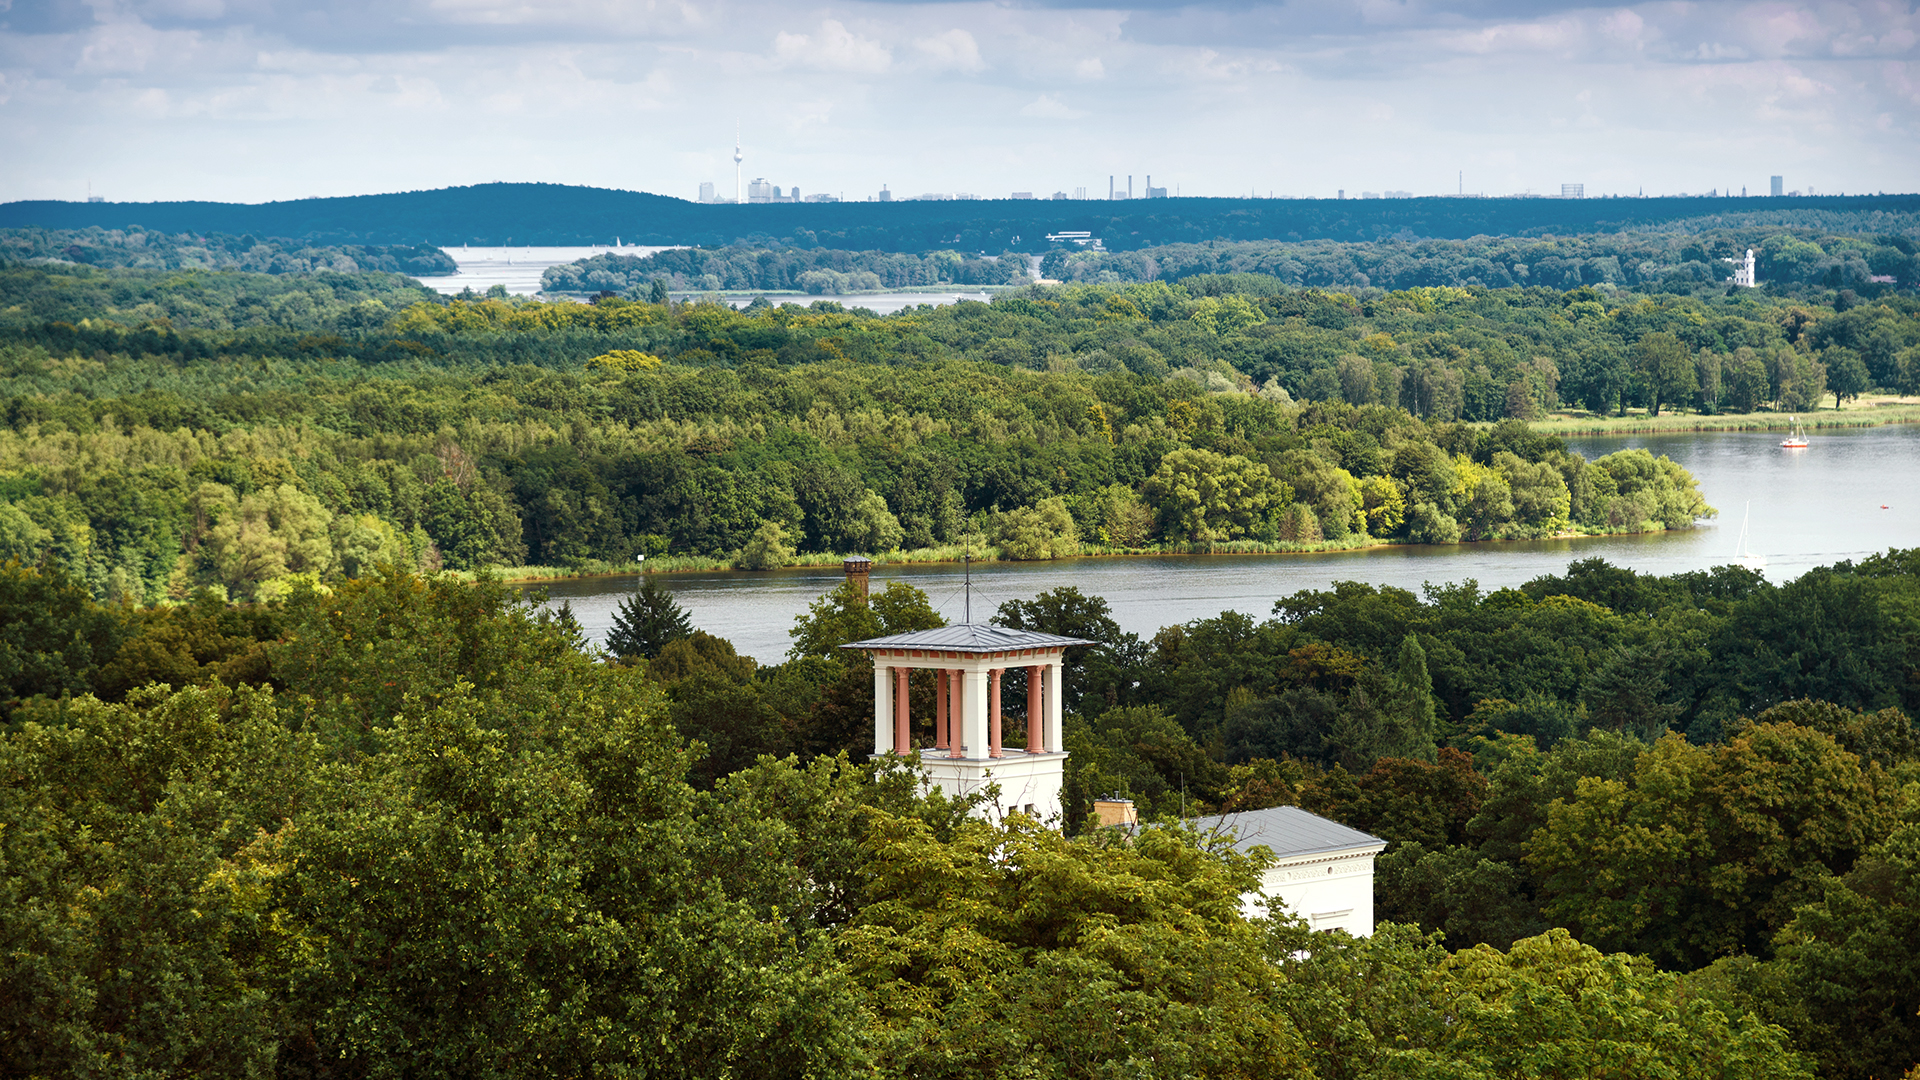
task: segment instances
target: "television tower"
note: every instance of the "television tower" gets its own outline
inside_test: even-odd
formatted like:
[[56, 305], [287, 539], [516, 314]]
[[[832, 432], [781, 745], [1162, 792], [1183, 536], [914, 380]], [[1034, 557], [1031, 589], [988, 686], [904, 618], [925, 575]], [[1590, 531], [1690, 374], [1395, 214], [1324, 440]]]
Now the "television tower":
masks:
[[742, 184], [741, 164], [743, 160], [743, 155], [740, 144], [738, 121], [736, 127], [736, 146], [733, 158], [736, 164], [736, 204], [744, 203], [744, 190]]

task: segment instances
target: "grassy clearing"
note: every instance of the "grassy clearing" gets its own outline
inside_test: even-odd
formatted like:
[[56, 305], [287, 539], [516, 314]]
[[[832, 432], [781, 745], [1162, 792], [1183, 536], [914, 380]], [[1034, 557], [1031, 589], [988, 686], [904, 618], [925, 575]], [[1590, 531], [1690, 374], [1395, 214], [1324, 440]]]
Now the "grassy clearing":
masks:
[[1747, 414], [1706, 414], [1667, 411], [1653, 418], [1640, 409], [1623, 416], [1605, 416], [1579, 411], [1563, 411], [1530, 425], [1536, 431], [1562, 436], [1586, 434], [1782, 430], [1787, 429], [1795, 417], [1809, 429], [1857, 428], [1902, 423], [1920, 423], [1920, 397], [1902, 397], [1890, 395], [1869, 395], [1850, 402], [1842, 409], [1825, 408], [1809, 413], [1764, 412]]

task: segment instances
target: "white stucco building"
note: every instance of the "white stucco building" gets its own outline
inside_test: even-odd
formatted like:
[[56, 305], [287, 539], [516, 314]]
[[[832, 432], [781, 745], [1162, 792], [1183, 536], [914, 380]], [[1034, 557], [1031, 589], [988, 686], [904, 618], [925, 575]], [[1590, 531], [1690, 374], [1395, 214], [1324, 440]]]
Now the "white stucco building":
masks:
[[1736, 263], [1732, 283], [1737, 287], [1746, 287], [1751, 288], [1757, 286], [1755, 251], [1748, 249], [1745, 256], [1744, 263]]
[[1386, 847], [1384, 840], [1289, 805], [1196, 820], [1198, 827], [1233, 835], [1235, 848], [1245, 852], [1261, 846], [1270, 849], [1279, 861], [1266, 871], [1260, 889], [1242, 898], [1249, 916], [1265, 915], [1265, 899], [1275, 897], [1316, 931], [1343, 930], [1356, 937], [1370, 936], [1374, 925], [1373, 882], [1375, 857]]
[[[1000, 787], [997, 805], [982, 808], [984, 812], [1023, 811], [1044, 821], [1060, 821], [1066, 754], [1063, 747], [1061, 673], [1065, 648], [1096, 643], [1086, 640], [978, 624], [962, 624], [856, 642], [842, 647], [867, 653], [874, 664], [874, 758], [921, 751], [921, 767], [929, 782], [952, 796], [970, 795], [991, 783]], [[1008, 748], [1003, 742], [1002, 680], [1014, 668], [1026, 671], [1025, 746]], [[913, 684], [933, 685], [933, 716], [914, 718], [909, 705]]]

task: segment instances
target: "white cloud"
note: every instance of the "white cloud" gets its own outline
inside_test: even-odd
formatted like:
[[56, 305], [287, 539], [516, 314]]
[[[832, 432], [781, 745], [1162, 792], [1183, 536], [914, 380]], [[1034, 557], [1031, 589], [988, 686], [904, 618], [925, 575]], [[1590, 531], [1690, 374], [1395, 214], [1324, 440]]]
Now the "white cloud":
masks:
[[1085, 112], [1071, 108], [1054, 95], [1042, 94], [1019, 110], [1022, 116], [1045, 119], [1075, 120], [1085, 116]]
[[[701, 180], [732, 184], [733, 119], [745, 120], [750, 176], [861, 197], [889, 179], [896, 191], [1074, 190], [1132, 170], [1191, 193], [1452, 190], [1463, 167], [1468, 191], [1556, 190], [1562, 180], [1583, 179], [1591, 191], [1762, 189], [1770, 172], [1822, 190], [1911, 189], [1920, 166], [1920, 13], [1909, 0], [1653, 0], [1628, 6], [1570, 0], [1332, 0], [1317, 4], [1188, 0], [1132, 8], [1086, 0], [840, 0], [800, 10], [759, 0], [83, 0], [75, 17], [21, 14], [43, 0], [13, 0], [0, 25], [0, 199], [78, 196], [89, 176], [117, 198], [265, 199], [529, 179], [693, 194]], [[420, 123], [458, 108], [513, 117], [507, 124]], [[967, 99], [955, 99], [955, 75], [966, 75]]]
[[955, 28], [933, 36], [916, 40], [914, 45], [922, 54], [929, 66], [935, 69], [948, 69], [971, 73], [977, 73], [985, 68], [977, 43], [973, 35], [964, 29]]
[[837, 20], [829, 19], [823, 21], [817, 34], [810, 35], [781, 32], [775, 38], [775, 54], [782, 61], [824, 70], [863, 74], [879, 74], [888, 70], [892, 62], [891, 51], [884, 45], [854, 33]]

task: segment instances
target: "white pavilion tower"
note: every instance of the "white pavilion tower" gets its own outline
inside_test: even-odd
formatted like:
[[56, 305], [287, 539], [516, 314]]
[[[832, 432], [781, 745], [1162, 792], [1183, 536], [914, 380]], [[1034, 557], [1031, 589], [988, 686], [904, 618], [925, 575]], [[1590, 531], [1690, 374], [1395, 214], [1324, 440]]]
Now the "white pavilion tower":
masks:
[[[1082, 639], [970, 623], [873, 639], [842, 646], [868, 653], [875, 667], [874, 758], [921, 751], [921, 766], [929, 781], [951, 796], [968, 796], [991, 783], [999, 786], [998, 812], [1022, 811], [1045, 821], [1063, 817], [1062, 792], [1066, 757], [1062, 739], [1062, 673], [1065, 648], [1097, 643]], [[1027, 671], [1026, 747], [1004, 748], [1001, 684], [1007, 670], [1021, 668]], [[918, 669], [934, 672], [935, 713], [929, 730], [919, 732], [909, 707], [909, 676]]]

